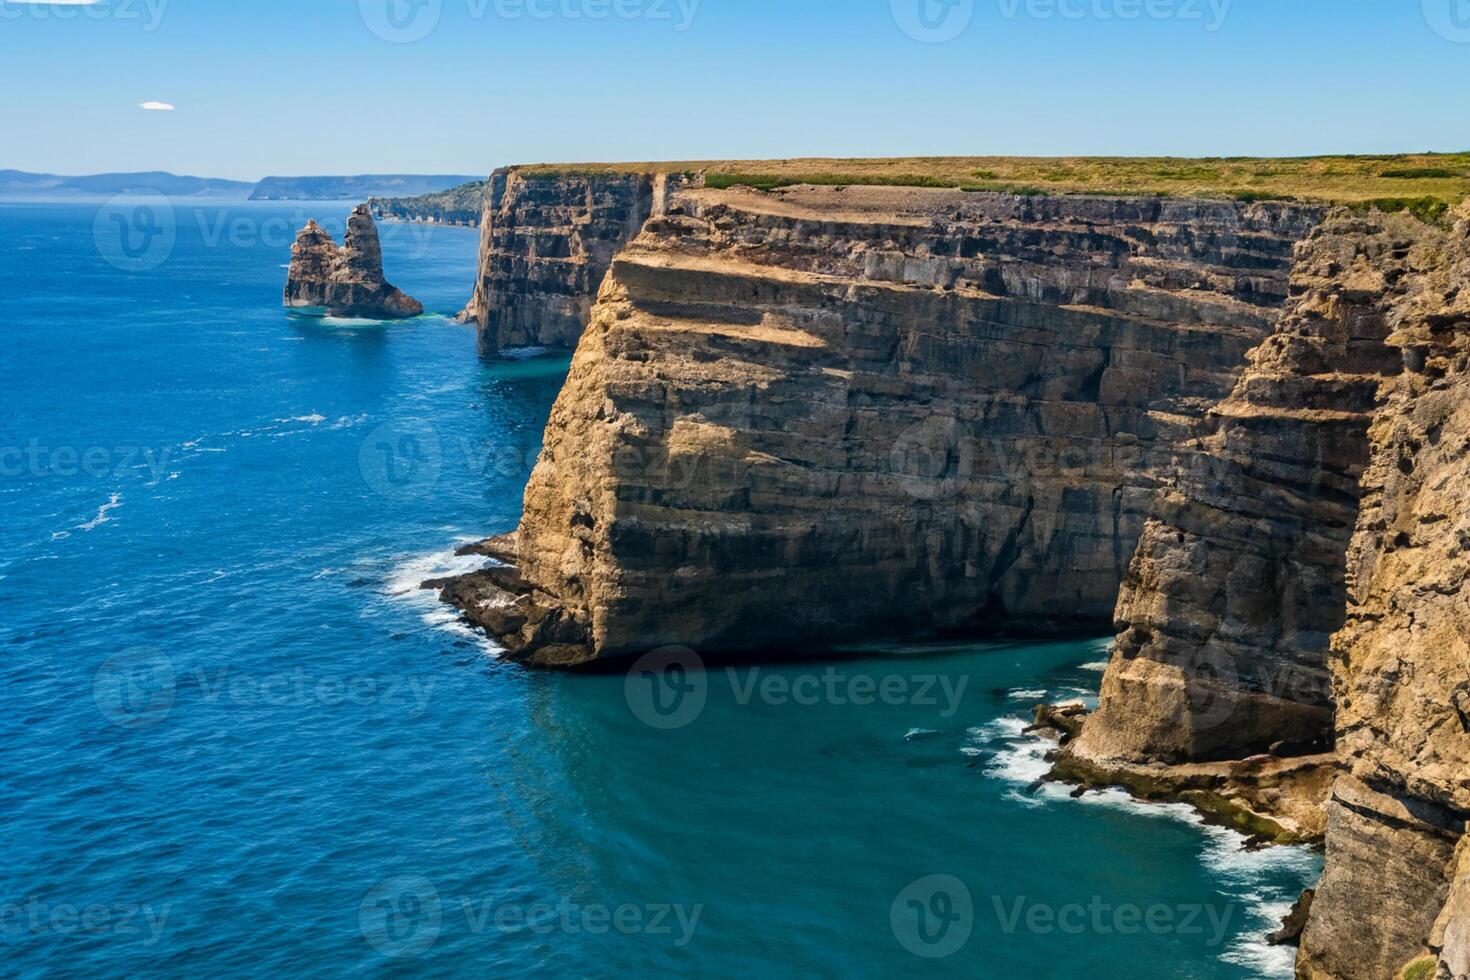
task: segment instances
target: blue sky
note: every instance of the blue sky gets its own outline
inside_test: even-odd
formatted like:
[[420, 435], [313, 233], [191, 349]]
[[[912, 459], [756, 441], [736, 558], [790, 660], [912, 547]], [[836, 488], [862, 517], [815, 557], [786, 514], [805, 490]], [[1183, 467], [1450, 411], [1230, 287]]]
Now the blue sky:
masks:
[[[0, 110], [0, 167], [68, 173], [153, 169], [251, 180], [268, 174], [384, 172], [480, 173], [513, 162], [841, 155], [1026, 154], [1272, 155], [1470, 149], [1470, 0], [399, 0], [104, 0], [91, 6], [0, 2], [0, 57], [9, 83]], [[172, 104], [174, 111], [145, 111], [146, 100]]]

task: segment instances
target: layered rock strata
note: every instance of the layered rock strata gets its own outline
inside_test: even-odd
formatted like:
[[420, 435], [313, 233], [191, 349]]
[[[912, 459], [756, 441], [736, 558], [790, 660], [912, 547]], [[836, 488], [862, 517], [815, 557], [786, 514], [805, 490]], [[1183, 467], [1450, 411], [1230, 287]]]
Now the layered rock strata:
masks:
[[[804, 188], [773, 194], [681, 189], [613, 261], [548, 427], [511, 558], [515, 565], [461, 580], [445, 595], [505, 642], [512, 655], [538, 664], [572, 664], [680, 643], [701, 650], [757, 650], [866, 636], [1008, 624], [1049, 629], [1109, 622], [1120, 582], [1162, 482], [1207, 410], [1231, 391], [1247, 351], [1269, 334], [1285, 301], [1293, 246], [1321, 217], [1309, 207], [1191, 201], [1030, 197], [886, 188]], [[499, 201], [535, 199], [532, 187], [509, 192], [510, 174]]]
[[1302, 943], [1299, 975], [1310, 980], [1374, 980], [1390, 976], [1425, 951], [1439, 960], [1439, 978], [1470, 976], [1470, 847], [1463, 836], [1470, 813], [1470, 414], [1470, 210], [1461, 210], [1453, 233], [1435, 235], [1422, 247], [1415, 274], [1398, 286], [1389, 344], [1404, 358], [1405, 371], [1384, 387], [1384, 401], [1371, 429], [1372, 459], [1362, 482], [1364, 502], [1346, 562], [1347, 622], [1331, 643], [1339, 748], [1350, 773], [1339, 782], [1328, 805], [1327, 866]]
[[1120, 593], [1116, 615], [1119, 637], [1103, 687], [1102, 703], [1073, 752], [1091, 761], [1178, 762], [1242, 757], [1286, 743], [1317, 752], [1331, 745], [1332, 703], [1326, 653], [1331, 635], [1344, 622], [1346, 553], [1358, 513], [1360, 477], [1368, 458], [1368, 431], [1379, 385], [1400, 371], [1401, 353], [1387, 344], [1392, 312], [1418, 270], [1433, 259], [1436, 231], [1409, 216], [1361, 215], [1336, 212], [1300, 246], [1291, 281], [1292, 298], [1274, 334], [1250, 354], [1248, 367], [1229, 397], [1215, 408], [1167, 490], [1160, 494]]
[[505, 349], [531, 347], [574, 348], [589, 318], [593, 302], [616, 254], [639, 232], [656, 208], [661, 208], [671, 183], [677, 187], [684, 178], [650, 174], [540, 174], [504, 168], [491, 175], [482, 219], [479, 270], [473, 296], [461, 318], [477, 323], [482, 353], [495, 354]]
[[284, 306], [297, 310], [335, 316], [392, 319], [416, 316], [423, 312], [422, 304], [385, 281], [383, 272], [381, 248], [376, 226], [366, 205], [358, 205], [349, 216], [343, 244], [340, 248], [315, 220], [310, 220], [294, 242], [284, 295]]

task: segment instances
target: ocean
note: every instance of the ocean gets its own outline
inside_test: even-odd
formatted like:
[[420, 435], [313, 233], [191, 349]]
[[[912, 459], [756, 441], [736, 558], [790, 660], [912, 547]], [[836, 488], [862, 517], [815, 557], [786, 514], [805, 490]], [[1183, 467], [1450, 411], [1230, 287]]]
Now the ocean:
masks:
[[472, 329], [451, 322], [473, 282], [477, 230], [383, 224], [387, 278], [425, 303], [424, 317], [391, 324], [288, 317], [279, 302], [294, 230], [314, 216], [340, 237], [348, 203], [118, 202], [0, 204], [0, 291], [6, 306], [0, 429], [0, 955], [11, 976], [707, 976], [1222, 978], [1291, 977], [1292, 951], [1266, 947], [1264, 937], [1322, 865], [1305, 847], [1246, 851], [1238, 834], [1204, 825], [1188, 809], [1040, 784], [1046, 746], [1022, 733], [1032, 706], [1044, 700], [1095, 700], [1107, 640], [869, 646], [842, 657], [714, 668], [688, 677], [676, 712], [637, 676], [536, 674], [509, 664], [417, 583], [473, 563], [452, 554], [461, 543], [514, 528], [545, 422], [570, 359], [543, 353], [495, 363], [477, 358]]

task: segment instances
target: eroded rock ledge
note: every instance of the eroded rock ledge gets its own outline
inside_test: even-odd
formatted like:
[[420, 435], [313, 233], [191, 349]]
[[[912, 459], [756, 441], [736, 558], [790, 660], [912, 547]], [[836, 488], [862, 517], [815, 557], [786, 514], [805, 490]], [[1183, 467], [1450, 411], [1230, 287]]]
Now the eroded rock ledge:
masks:
[[680, 644], [706, 651], [754, 650], [866, 636], [1008, 624], [1036, 629], [1093, 628], [1110, 620], [1117, 589], [1165, 474], [1206, 411], [1232, 388], [1247, 351], [1268, 335], [1286, 298], [1292, 247], [1321, 218], [1309, 207], [1192, 201], [1028, 197], [890, 188], [800, 188], [772, 195], [688, 188], [672, 192], [638, 237], [613, 260], [547, 430], [545, 448], [529, 485], [512, 571], [489, 571], [449, 591], [471, 618], [503, 638], [512, 655], [538, 664], [566, 664]]
[[284, 295], [284, 306], [295, 310], [335, 316], [393, 319], [417, 316], [423, 312], [422, 304], [385, 281], [383, 272], [381, 248], [376, 226], [366, 205], [358, 205], [349, 216], [343, 244], [340, 248], [315, 220], [310, 220], [295, 240]]

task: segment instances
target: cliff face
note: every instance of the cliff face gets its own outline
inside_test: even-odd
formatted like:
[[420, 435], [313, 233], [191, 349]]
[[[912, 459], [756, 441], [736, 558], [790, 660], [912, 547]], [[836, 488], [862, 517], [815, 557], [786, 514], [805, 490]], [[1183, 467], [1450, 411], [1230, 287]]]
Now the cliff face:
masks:
[[599, 287], [616, 255], [638, 232], [662, 200], [671, 181], [677, 184], [681, 178], [647, 174], [608, 174], [531, 175], [504, 168], [491, 175], [483, 214], [478, 278], [472, 298], [462, 317], [478, 324], [481, 351], [492, 354], [508, 348], [540, 346], [574, 349], [587, 321]]
[[384, 280], [381, 249], [376, 227], [366, 205], [359, 205], [349, 216], [343, 246], [338, 247], [315, 220], [308, 221], [293, 245], [283, 304], [289, 308], [323, 312], [335, 316], [391, 319], [417, 316], [423, 312], [422, 305]]
[[[657, 186], [651, 178], [536, 178], [500, 173], [487, 214], [477, 307], [487, 345], [571, 342], [605, 255], [607, 271], [546, 433], [518, 532], [480, 546], [503, 564], [441, 584], [444, 596], [530, 664], [567, 666], [679, 644], [707, 651], [780, 649], [847, 638], [1000, 625], [1045, 629], [1115, 620], [1120, 634], [1100, 704], [1061, 759], [1084, 779], [1139, 774], [1250, 818], [1268, 811], [1287, 832], [1327, 836], [1327, 866], [1301, 940], [1299, 975], [1308, 980], [1386, 980], [1422, 953], [1437, 959], [1440, 980], [1470, 975], [1470, 525], [1470, 213], [1451, 232], [1402, 216], [1192, 201], [1025, 197], [891, 188], [793, 188], [773, 194]], [[635, 238], [614, 246], [641, 214], [649, 219]]]
[[1091, 761], [1195, 761], [1246, 756], [1283, 742], [1324, 749], [1331, 744], [1332, 702], [1327, 663], [1328, 639], [1343, 623], [1345, 555], [1357, 516], [1360, 477], [1368, 456], [1368, 430], [1378, 386], [1400, 369], [1401, 354], [1386, 343], [1390, 314], [1415, 270], [1433, 260], [1433, 230], [1408, 216], [1365, 216], [1337, 212], [1299, 247], [1291, 282], [1291, 300], [1274, 334], [1250, 354], [1249, 365], [1231, 395], [1210, 411], [1208, 423], [1156, 505], [1120, 593], [1116, 617], [1119, 637], [1104, 683], [1102, 702], [1073, 751]]
[[878, 188], [801, 188], [773, 195], [686, 189], [614, 260], [550, 422], [517, 540], [498, 546], [517, 566], [463, 579], [445, 592], [522, 659], [559, 665], [679, 643], [706, 650], [752, 649], [857, 636], [1008, 623], [1041, 628], [1105, 622], [1164, 475], [1207, 409], [1230, 391], [1246, 353], [1268, 334], [1286, 297], [1291, 248], [1321, 216], [1308, 208], [1179, 201], [1026, 197]]
[[1386, 977], [1427, 948], [1441, 958], [1441, 978], [1470, 974], [1470, 851], [1461, 840], [1470, 812], [1470, 488], [1470, 212], [1464, 212], [1453, 234], [1432, 236], [1416, 274], [1402, 285], [1389, 342], [1404, 357], [1404, 374], [1385, 386], [1383, 404], [1371, 428], [1372, 460], [1363, 479], [1363, 507], [1346, 561], [1349, 602], [1345, 627], [1331, 641], [1339, 748], [1349, 769], [1328, 805], [1329, 825], [1327, 866], [1302, 946], [1302, 976], [1352, 980]]

